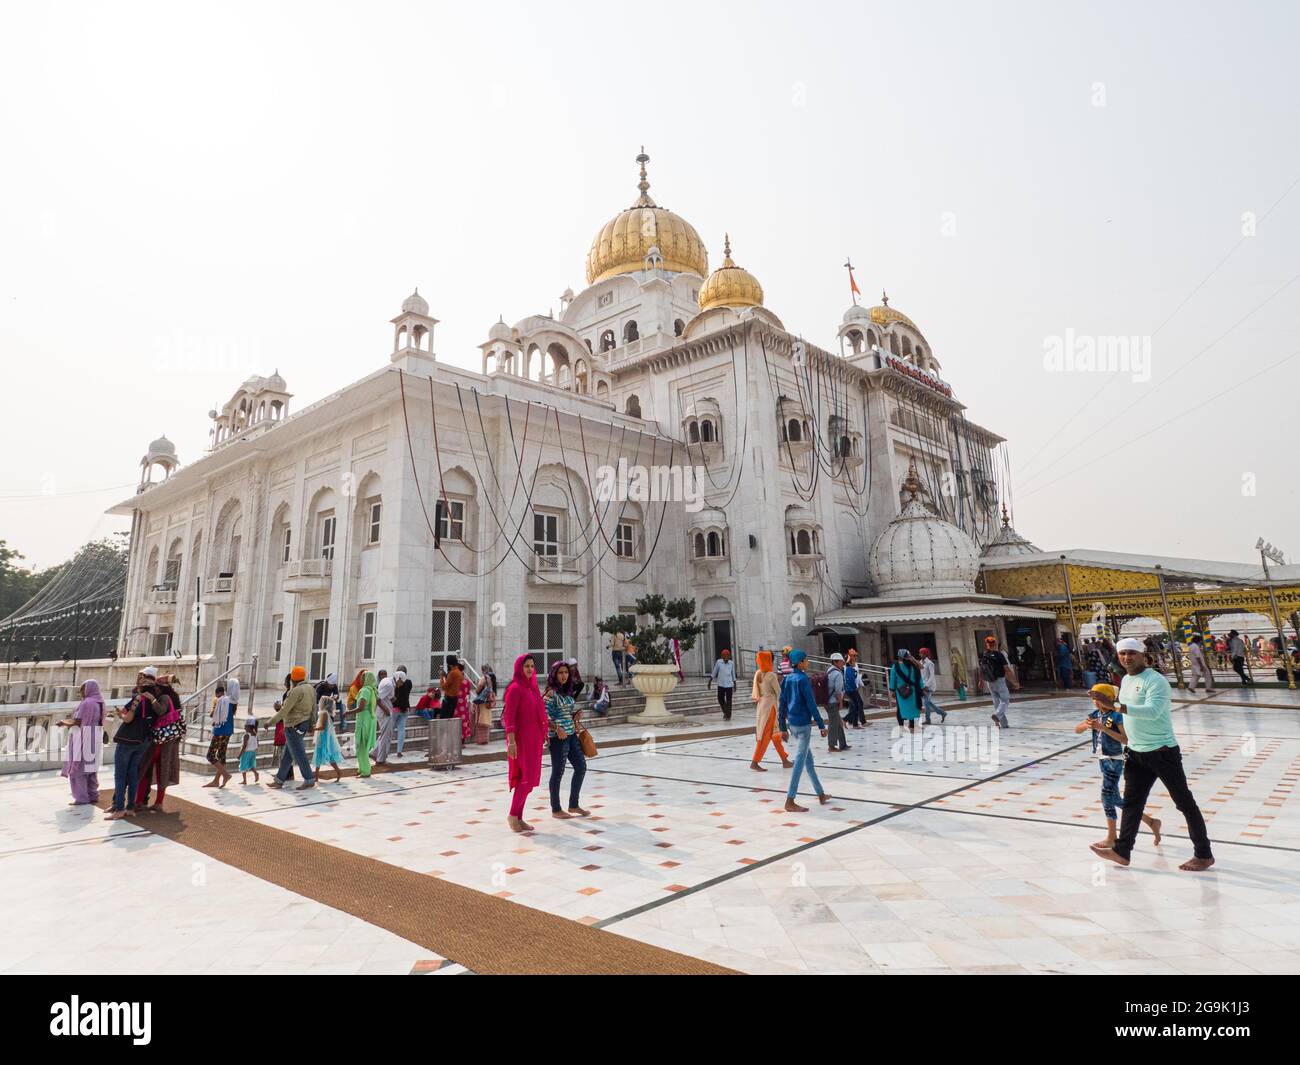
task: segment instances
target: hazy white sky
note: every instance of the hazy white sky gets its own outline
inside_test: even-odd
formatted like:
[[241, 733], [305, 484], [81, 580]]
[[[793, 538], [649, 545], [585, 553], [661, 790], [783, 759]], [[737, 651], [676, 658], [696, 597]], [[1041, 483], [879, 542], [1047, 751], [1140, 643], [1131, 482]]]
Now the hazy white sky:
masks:
[[[718, 263], [724, 229], [788, 327], [829, 348], [849, 297], [842, 262], [850, 254], [870, 303], [882, 289], [923, 329], [971, 418], [1010, 438], [1017, 527], [1043, 548], [1083, 546], [1247, 561], [1259, 535], [1300, 556], [1295, 448], [1300, 398], [1300, 14], [1286, 3], [498, 3], [232, 4], [57, 3], [6, 6], [0, 17], [0, 340], [7, 404], [0, 426], [0, 536], [41, 566], [62, 560], [87, 539], [122, 525], [101, 512], [132, 489], [147, 442], [165, 431], [188, 462], [207, 446], [208, 412], [251, 373], [282, 372], [300, 407], [384, 364], [392, 343], [388, 321], [415, 284], [432, 304], [440, 359], [474, 368], [489, 324], [555, 308], [565, 287], [582, 288], [585, 252], [597, 227], [634, 198], [639, 145], [651, 154], [652, 196], [696, 225]], [[1045, 337], [1150, 335], [1152, 380], [1044, 370]]]

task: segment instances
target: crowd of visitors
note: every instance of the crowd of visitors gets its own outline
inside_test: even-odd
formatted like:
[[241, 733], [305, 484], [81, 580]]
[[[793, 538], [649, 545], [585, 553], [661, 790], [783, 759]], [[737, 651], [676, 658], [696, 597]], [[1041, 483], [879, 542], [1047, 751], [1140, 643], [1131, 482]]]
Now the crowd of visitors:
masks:
[[[340, 782], [345, 751], [339, 737], [350, 730], [360, 777], [404, 754], [410, 712], [429, 720], [459, 719], [462, 742], [487, 743], [499, 688], [492, 666], [484, 664], [472, 684], [458, 656], [448, 656], [441, 675], [412, 706], [412, 682], [404, 665], [393, 671], [360, 669], [344, 693], [333, 673], [313, 685], [300, 665], [292, 669], [268, 719], [247, 715], [237, 762], [242, 783], [261, 781], [256, 757], [262, 727], [274, 727], [279, 763], [267, 786], [280, 789], [298, 774], [298, 790], [313, 789], [326, 766]], [[1214, 864], [1204, 820], [1188, 787], [1170, 717], [1170, 685], [1159, 668], [1161, 648], [1148, 640], [1124, 638], [1115, 647], [1102, 638], [1084, 643], [1082, 664], [1064, 638], [1053, 649], [1057, 677], [1069, 689], [1078, 666], [1094, 708], [1074, 730], [1090, 733], [1101, 776], [1101, 797], [1108, 833], [1092, 850], [1106, 860], [1128, 865], [1140, 824], [1161, 844], [1161, 822], [1144, 812], [1153, 782], [1163, 782], [1185, 820], [1196, 853], [1181, 869], [1198, 871]], [[589, 759], [596, 751], [583, 714], [607, 715], [611, 691], [599, 676], [587, 686], [576, 659], [556, 660], [542, 678], [533, 654], [518, 656], [504, 696], [500, 724], [506, 734], [507, 778], [512, 795], [507, 822], [519, 834], [535, 830], [523, 819], [528, 796], [541, 782], [542, 751], [550, 753], [549, 796], [553, 818], [589, 817], [580, 799]], [[114, 789], [107, 817], [114, 820], [163, 809], [167, 788], [179, 782], [180, 745], [187, 730], [176, 676], [144, 668], [124, 706], [109, 714], [97, 681], [84, 681], [76, 710], [60, 724], [72, 730], [62, 772], [68, 778], [74, 806], [97, 802], [98, 744], [108, 716], [115, 716]], [[856, 650], [831, 654], [825, 674], [809, 677], [805, 651], [786, 646], [777, 665], [773, 651], [758, 651], [751, 693], [755, 708], [755, 745], [749, 768], [759, 773], [769, 745], [790, 773], [785, 811], [807, 812], [796, 800], [804, 774], [822, 805], [831, 799], [818, 778], [810, 740], [815, 727], [832, 753], [848, 750], [847, 729], [865, 729], [864, 679]], [[889, 668], [887, 684], [900, 730], [948, 716], [934, 701], [937, 670], [929, 647], [915, 655], [904, 647]], [[203, 787], [224, 788], [233, 776], [226, 763], [241, 692], [234, 676], [216, 684], [208, 714], [212, 734], [206, 755], [215, 775]], [[978, 686], [992, 697], [994, 725], [1007, 729], [1010, 691], [1020, 687], [1017, 667], [995, 636], [987, 636], [978, 663]], [[1209, 648], [1198, 634], [1187, 647], [1193, 683], [1213, 692], [1212, 656], [1229, 659], [1245, 684], [1245, 642], [1235, 630]], [[738, 672], [725, 649], [709, 674], [724, 720], [730, 720]], [[611, 645], [620, 684], [631, 675], [629, 644], [617, 633]], [[567, 803], [561, 792], [568, 774]], [[315, 737], [310, 759], [307, 736]]]

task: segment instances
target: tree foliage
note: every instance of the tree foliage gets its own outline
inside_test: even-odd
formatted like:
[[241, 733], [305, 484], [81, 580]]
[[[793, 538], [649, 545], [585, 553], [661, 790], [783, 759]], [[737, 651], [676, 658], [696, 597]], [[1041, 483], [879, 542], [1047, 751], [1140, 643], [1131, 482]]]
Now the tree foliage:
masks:
[[[653, 594], [638, 599], [636, 605], [637, 616], [613, 615], [597, 623], [598, 630], [607, 633], [624, 632], [635, 646], [637, 662], [649, 665], [669, 664], [674, 662], [670, 640], [677, 639], [682, 653], [691, 650], [706, 626], [695, 619], [696, 604], [694, 598], [665, 599], [663, 595]], [[650, 622], [638, 625], [637, 617], [649, 616]]]

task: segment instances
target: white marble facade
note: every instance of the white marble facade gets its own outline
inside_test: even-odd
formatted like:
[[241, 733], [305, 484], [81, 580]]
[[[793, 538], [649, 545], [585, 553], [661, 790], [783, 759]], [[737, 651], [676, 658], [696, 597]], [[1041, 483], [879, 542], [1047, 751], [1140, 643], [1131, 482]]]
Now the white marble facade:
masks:
[[[113, 509], [134, 518], [121, 654], [194, 653], [196, 597], [201, 597], [200, 651], [221, 664], [260, 659], [260, 679], [273, 683], [294, 664], [348, 678], [361, 665], [408, 666], [417, 683], [429, 678], [442, 651], [457, 650], [506, 674], [520, 649], [575, 655], [585, 664], [608, 665], [597, 621], [652, 591], [694, 597], [703, 620], [728, 624], [732, 647], [821, 646], [814, 619], [875, 591], [868, 558], [874, 540], [899, 513], [901, 484], [913, 462], [928, 499], [981, 545], [998, 535], [992, 452], [1002, 438], [966, 421], [920, 328], [891, 306], [851, 307], [837, 327], [838, 352], [821, 349], [792, 332], [764, 305], [761, 286], [729, 258], [710, 277], [703, 244], [688, 223], [648, 200], [643, 157], [641, 198], [598, 233], [588, 257], [588, 288], [564, 294], [560, 316], [536, 315], [490, 328], [477, 373], [440, 360], [433, 352], [435, 319], [417, 291], [393, 320], [394, 350], [357, 383], [290, 413], [288, 385], [278, 374], [250, 378], [213, 419], [209, 452], [174, 469]], [[698, 471], [699, 499], [598, 500], [599, 468], [631, 465], [691, 467]], [[687, 666], [701, 669], [728, 632], [712, 625]], [[443, 499], [452, 510], [437, 546], [432, 532]]]

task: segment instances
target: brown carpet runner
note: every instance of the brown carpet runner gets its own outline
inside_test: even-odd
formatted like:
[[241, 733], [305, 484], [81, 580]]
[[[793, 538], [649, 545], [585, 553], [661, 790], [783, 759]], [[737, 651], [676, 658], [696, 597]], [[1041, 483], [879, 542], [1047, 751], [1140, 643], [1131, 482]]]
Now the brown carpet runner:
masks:
[[[482, 974], [559, 975], [732, 975], [735, 971], [421, 874], [237, 816], [218, 812], [167, 794], [167, 813], [137, 815], [131, 823], [293, 892], [350, 914]], [[100, 791], [100, 806], [108, 807], [112, 792]], [[511, 839], [502, 814], [503, 841]]]

